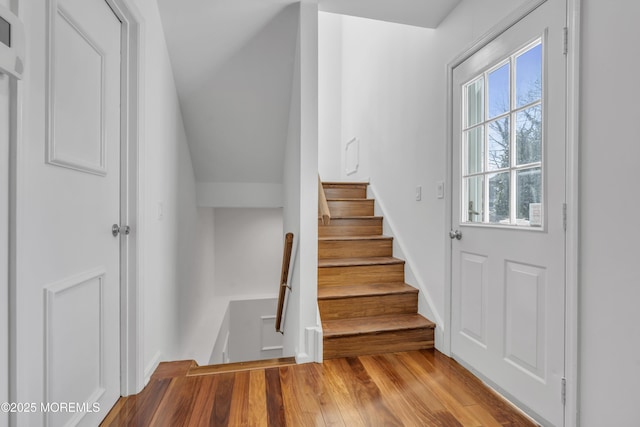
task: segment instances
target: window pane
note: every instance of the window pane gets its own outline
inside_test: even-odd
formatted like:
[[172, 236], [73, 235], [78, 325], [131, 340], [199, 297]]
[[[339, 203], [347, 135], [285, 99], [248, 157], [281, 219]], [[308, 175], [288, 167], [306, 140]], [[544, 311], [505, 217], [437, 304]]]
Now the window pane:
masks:
[[542, 113], [541, 104], [528, 108], [517, 113], [516, 118], [516, 133], [517, 163], [519, 165], [542, 161]]
[[492, 118], [507, 112], [510, 108], [510, 100], [509, 96], [510, 90], [510, 64], [508, 63], [489, 73], [488, 78], [488, 102], [489, 118]]
[[484, 120], [484, 78], [482, 77], [467, 85], [467, 113], [466, 128], [477, 124]]
[[542, 95], [542, 45], [539, 44], [520, 55], [516, 59], [516, 92], [517, 108], [531, 103], [540, 100]]
[[510, 219], [510, 176], [509, 172], [502, 172], [504, 173], [493, 174], [489, 175], [489, 222], [496, 223], [504, 222], [508, 223]]
[[509, 117], [507, 116], [488, 123], [488, 170], [495, 170], [510, 167], [510, 144], [509, 146], [510, 134]]
[[483, 207], [484, 179], [482, 175], [465, 179], [465, 195], [463, 216], [462, 220], [466, 222], [483, 222], [483, 213], [482, 211]]
[[536, 211], [531, 211], [532, 204], [540, 204], [542, 200], [542, 179], [541, 168], [533, 168], [524, 170], [517, 171], [517, 208], [516, 215], [517, 219], [522, 220], [526, 222], [532, 220], [532, 225], [542, 225], [539, 219], [541, 210], [539, 205], [537, 208], [538, 212], [536, 218]]
[[484, 148], [483, 127], [481, 126], [465, 132], [466, 148], [466, 175], [471, 174], [478, 173], [483, 171], [484, 155]]

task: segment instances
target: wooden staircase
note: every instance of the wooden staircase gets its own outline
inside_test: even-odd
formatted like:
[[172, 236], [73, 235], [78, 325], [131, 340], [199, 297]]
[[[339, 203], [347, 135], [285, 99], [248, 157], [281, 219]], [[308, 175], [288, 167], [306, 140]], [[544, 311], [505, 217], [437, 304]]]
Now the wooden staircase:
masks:
[[338, 183], [324, 182], [323, 186], [331, 214], [330, 223], [325, 225], [319, 220], [318, 265], [318, 302], [323, 328], [323, 355], [325, 359], [381, 353], [433, 348], [435, 324], [418, 314], [418, 290], [404, 283], [404, 261], [393, 257], [392, 238], [382, 235], [382, 217], [374, 216], [374, 199], [366, 199], [367, 183]]

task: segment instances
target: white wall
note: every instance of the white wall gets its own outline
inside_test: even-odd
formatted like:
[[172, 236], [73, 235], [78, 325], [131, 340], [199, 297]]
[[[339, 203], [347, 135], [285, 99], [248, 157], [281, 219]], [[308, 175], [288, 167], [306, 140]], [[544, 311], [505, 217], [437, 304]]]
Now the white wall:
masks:
[[[176, 280], [178, 287], [178, 293], [177, 298], [180, 335], [178, 343], [179, 359], [195, 359], [200, 365], [208, 364], [216, 337], [216, 331], [212, 330], [220, 311], [217, 307], [214, 284], [215, 270], [215, 247], [214, 208], [198, 208], [195, 213], [190, 209], [184, 209], [179, 221], [179, 225], [191, 221], [191, 226], [184, 228], [184, 232], [179, 233], [178, 242], [178, 272]], [[183, 201], [188, 206], [193, 200]]]
[[226, 183], [196, 182], [196, 188], [197, 200], [198, 206], [213, 207], [273, 208], [283, 206], [283, 188], [282, 184], [265, 183]]
[[640, 209], [637, 167], [640, 156], [640, 141], [636, 124], [640, 115], [640, 89], [636, 83], [640, 61], [637, 54], [640, 31], [636, 21], [640, 13], [640, 3], [629, 0], [617, 2], [615, 8], [597, 0], [583, 0], [581, 82], [580, 170], [581, 175], [580, 232], [580, 365], [579, 370], [580, 392], [579, 400], [581, 425], [586, 427], [607, 425], [626, 426], [640, 426], [638, 385], [640, 381], [640, 325], [638, 311], [640, 296], [640, 281], [637, 266], [640, 255], [640, 229], [633, 224]]
[[300, 20], [296, 51], [296, 59], [292, 84], [288, 136], [285, 148], [284, 183], [284, 232], [294, 232], [294, 247], [299, 249], [292, 254], [293, 266], [290, 272], [290, 282], [292, 289], [289, 298], [284, 327], [284, 355], [294, 355], [299, 363], [317, 360], [322, 355], [318, 344], [320, 337], [317, 312], [317, 181], [318, 159], [318, 37], [317, 4], [312, 1], [303, 0], [300, 4]]
[[207, 352], [203, 352], [194, 338], [185, 338], [195, 336], [201, 321], [199, 310], [204, 310], [205, 300], [199, 299], [200, 306], [190, 305], [206, 292], [206, 285], [212, 281], [211, 271], [196, 268], [194, 260], [202, 246], [211, 245], [210, 237], [200, 232], [197, 226], [213, 220], [211, 211], [197, 211], [194, 174], [160, 18], [155, 0], [137, 0], [137, 5], [144, 18], [144, 105], [141, 184], [143, 198], [141, 210], [143, 214], [141, 275], [144, 310], [143, 343], [145, 378], [148, 378], [160, 361], [181, 359], [187, 355], [207, 359], [214, 341], [212, 336]]
[[269, 209], [215, 208], [215, 296], [232, 298], [252, 296], [277, 296], [278, 292], [282, 259], [282, 251], [284, 238], [282, 221], [282, 209], [278, 208]]
[[322, 181], [339, 181], [342, 177], [341, 171], [344, 167], [341, 163], [342, 117], [342, 15], [323, 12], [318, 13], [318, 60], [319, 64], [318, 75], [318, 120], [319, 124], [318, 133], [319, 146], [318, 161], [318, 170]]

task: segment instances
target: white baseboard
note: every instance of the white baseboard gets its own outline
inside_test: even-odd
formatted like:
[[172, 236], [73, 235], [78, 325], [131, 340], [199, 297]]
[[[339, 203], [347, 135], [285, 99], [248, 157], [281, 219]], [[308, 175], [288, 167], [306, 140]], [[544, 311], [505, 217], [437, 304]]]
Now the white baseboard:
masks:
[[322, 363], [322, 353], [323, 349], [322, 340], [323, 339], [321, 327], [318, 326], [314, 327], [309, 327], [305, 328], [305, 348], [303, 352], [297, 352], [295, 356], [296, 362], [297, 364], [310, 363], [314, 362], [318, 363]]

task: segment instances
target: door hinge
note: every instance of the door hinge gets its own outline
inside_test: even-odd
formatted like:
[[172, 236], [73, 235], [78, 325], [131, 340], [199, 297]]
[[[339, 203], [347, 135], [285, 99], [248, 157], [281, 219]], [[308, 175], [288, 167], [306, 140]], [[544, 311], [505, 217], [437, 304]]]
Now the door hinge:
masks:
[[567, 55], [568, 51], [568, 27], [564, 27], [563, 30], [563, 54], [566, 55]]
[[566, 231], [567, 229], [567, 204], [565, 203], [563, 203], [562, 213], [563, 217], [563, 230]]
[[563, 405], [567, 404], [566, 403], [566, 378], [563, 377], [561, 380], [561, 400]]

